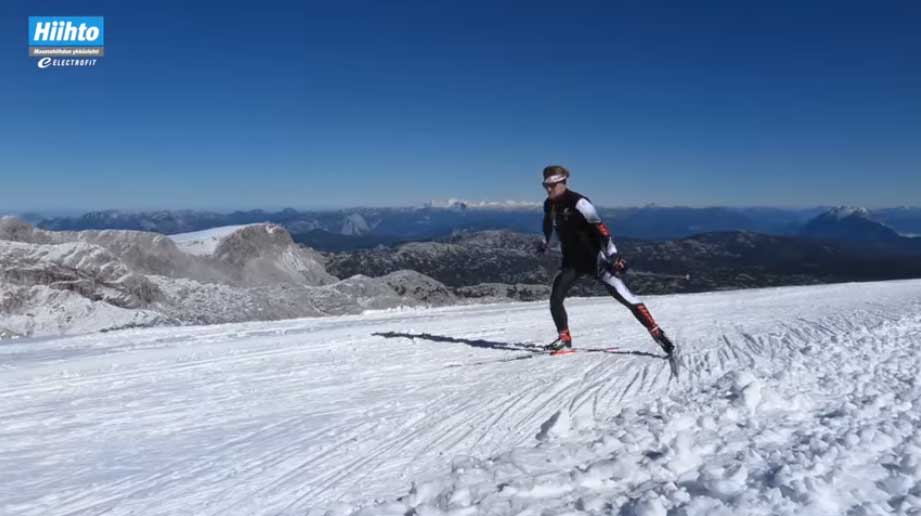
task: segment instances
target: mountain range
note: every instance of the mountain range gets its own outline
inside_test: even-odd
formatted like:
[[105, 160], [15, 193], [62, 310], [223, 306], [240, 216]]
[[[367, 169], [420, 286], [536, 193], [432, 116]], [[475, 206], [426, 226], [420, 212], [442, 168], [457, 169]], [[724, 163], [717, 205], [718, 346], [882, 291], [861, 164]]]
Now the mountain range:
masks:
[[[539, 256], [534, 250], [543, 237], [534, 231], [475, 228], [499, 222], [525, 225], [541, 214], [532, 208], [471, 209], [455, 207], [328, 213], [312, 220], [293, 210], [273, 215], [287, 217], [288, 227], [299, 227], [354, 242], [378, 238], [375, 247], [318, 250], [297, 242], [284, 226], [270, 222], [248, 223], [250, 219], [267, 216], [261, 212], [240, 212], [233, 217], [239, 224], [168, 235], [156, 232], [120, 229], [47, 230], [8, 216], [0, 220], [0, 338], [61, 334], [167, 324], [201, 324], [343, 314], [407, 306], [436, 306], [475, 302], [546, 300], [560, 258], [558, 249]], [[867, 210], [838, 208], [821, 214], [804, 224], [796, 235], [773, 235], [742, 230], [712, 231], [674, 239], [643, 240], [617, 236], [618, 246], [631, 265], [627, 283], [640, 295], [921, 277], [920, 239], [904, 237], [874, 219]], [[79, 220], [97, 225], [152, 223], [184, 228], [222, 219], [190, 213], [159, 212], [153, 216], [100, 212]], [[404, 237], [440, 234], [425, 241], [388, 242], [374, 233], [384, 225]], [[573, 289], [572, 295], [607, 295], [599, 284], [584, 280]], [[668, 209], [646, 208], [679, 217]], [[701, 222], [713, 212], [696, 213]]]
[[[300, 211], [289, 208], [274, 212], [257, 210], [222, 213], [202, 211], [155, 211], [151, 212], [95, 211], [76, 217], [51, 217], [34, 222], [37, 227], [50, 230], [123, 229], [170, 234], [192, 232], [217, 227], [267, 222], [285, 227], [295, 241], [319, 250], [336, 252], [443, 238], [459, 231], [507, 230], [524, 233], [540, 233], [542, 213], [539, 205], [523, 203], [477, 203], [453, 200], [446, 203], [430, 203], [421, 207], [391, 208], [360, 208], [324, 211]], [[782, 236], [799, 236], [848, 242], [874, 241], [885, 250], [887, 241], [894, 250], [912, 249], [912, 244], [898, 239], [921, 233], [921, 208], [904, 207], [874, 210], [840, 207], [820, 207], [797, 209], [761, 207], [736, 208], [724, 207], [697, 208], [649, 206], [599, 209], [616, 236], [647, 240], [663, 240], [684, 238], [708, 232], [743, 231]], [[30, 220], [35, 221], [38, 215], [30, 213]]]
[[151, 232], [122, 230], [50, 231], [36, 228], [19, 219], [0, 217], [0, 337], [41, 336], [102, 331], [131, 327], [218, 323], [360, 313], [366, 310], [422, 305], [429, 306], [460, 303], [455, 294], [441, 284], [414, 271], [397, 271], [374, 278], [361, 274], [341, 279], [326, 271], [322, 254], [295, 243], [285, 229], [275, 224], [242, 225], [169, 236]]

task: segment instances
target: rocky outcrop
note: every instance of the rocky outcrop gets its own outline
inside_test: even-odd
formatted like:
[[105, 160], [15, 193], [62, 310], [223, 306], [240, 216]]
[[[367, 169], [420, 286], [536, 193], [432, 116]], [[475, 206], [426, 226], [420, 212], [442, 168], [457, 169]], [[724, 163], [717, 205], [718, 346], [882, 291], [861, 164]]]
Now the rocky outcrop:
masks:
[[254, 224], [242, 228], [228, 235], [221, 240], [210, 259], [240, 285], [249, 286], [284, 283], [305, 283], [309, 285], [326, 285], [338, 281], [336, 277], [328, 273], [323, 266], [321, 256], [309, 248], [301, 247], [294, 243], [289, 233], [283, 227], [273, 224]]
[[443, 284], [426, 275], [410, 270], [399, 270], [380, 277], [380, 281], [387, 285], [399, 295], [408, 297], [433, 306], [447, 305], [456, 302], [457, 298], [453, 292]]
[[58, 244], [27, 244], [16, 242], [0, 241], [0, 281], [10, 284], [29, 287], [34, 286], [45, 286], [51, 289], [71, 291], [85, 298], [124, 308], [136, 308], [146, 306], [160, 299], [159, 289], [142, 275], [134, 273], [114, 256], [102, 247], [81, 242]]
[[550, 285], [535, 285], [519, 284], [511, 285], [500, 283], [484, 283], [476, 285], [456, 288], [455, 291], [459, 296], [467, 298], [487, 298], [510, 299], [520, 301], [532, 301], [543, 300], [549, 298], [550, 292]]
[[21, 338], [23, 336], [6, 328], [0, 328], [0, 340], [5, 340]]

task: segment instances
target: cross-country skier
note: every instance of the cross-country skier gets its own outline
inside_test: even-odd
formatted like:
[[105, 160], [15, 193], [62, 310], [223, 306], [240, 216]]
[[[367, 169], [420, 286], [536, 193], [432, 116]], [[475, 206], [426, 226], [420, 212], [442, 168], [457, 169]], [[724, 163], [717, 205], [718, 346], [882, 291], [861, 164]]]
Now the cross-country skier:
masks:
[[555, 351], [570, 349], [573, 343], [563, 302], [567, 293], [577, 279], [584, 275], [591, 276], [601, 282], [615, 299], [631, 310], [636, 319], [644, 325], [652, 337], [669, 356], [675, 347], [655, 321], [643, 302], [628, 289], [622, 278], [627, 269], [627, 263], [619, 254], [609, 231], [589, 199], [569, 189], [566, 184], [570, 174], [565, 167], [553, 165], [543, 169], [543, 184], [548, 196], [544, 204], [543, 232], [545, 237], [538, 250], [541, 254], [546, 253], [554, 228], [561, 243], [562, 257], [561, 267], [553, 280], [550, 307], [559, 338], [547, 347]]

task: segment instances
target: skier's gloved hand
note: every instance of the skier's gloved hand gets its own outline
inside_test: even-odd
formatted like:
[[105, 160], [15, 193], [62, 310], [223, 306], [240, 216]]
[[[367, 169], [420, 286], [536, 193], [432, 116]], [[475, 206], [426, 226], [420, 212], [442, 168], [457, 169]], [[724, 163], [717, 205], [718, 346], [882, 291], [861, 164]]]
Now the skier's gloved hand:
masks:
[[612, 275], [619, 277], [624, 275], [627, 271], [629, 267], [626, 260], [619, 254], [614, 254], [606, 260], [608, 268]]

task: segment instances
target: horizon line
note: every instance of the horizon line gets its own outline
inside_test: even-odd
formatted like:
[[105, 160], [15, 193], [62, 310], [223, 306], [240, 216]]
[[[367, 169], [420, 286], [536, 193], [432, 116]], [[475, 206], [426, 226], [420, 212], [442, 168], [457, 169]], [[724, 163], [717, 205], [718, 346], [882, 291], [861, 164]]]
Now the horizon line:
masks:
[[[119, 213], [129, 215], [138, 215], [158, 213], [206, 213], [224, 215], [261, 211], [272, 214], [288, 211], [303, 213], [330, 213], [353, 210], [383, 210], [436, 209], [451, 210], [458, 209], [458, 204], [451, 205], [445, 204], [434, 205], [433, 200], [420, 204], [376, 206], [372, 205], [359, 205], [336, 207], [297, 208], [292, 206], [251, 208], [126, 208], [74, 209], [33, 209], [0, 211], [0, 216], [29, 217], [39, 216], [46, 217], [78, 217], [95, 213]], [[602, 209], [647, 209], [651, 208], [674, 209], [769, 209], [795, 211], [818, 209], [831, 209], [843, 207], [854, 208], [865, 208], [871, 211], [876, 211], [900, 209], [921, 210], [921, 206], [903, 205], [892, 205], [872, 207], [842, 204], [786, 205], [755, 204], [749, 205], [728, 205], [715, 204], [699, 205], [647, 203], [643, 205], [597, 205]], [[512, 201], [516, 204], [503, 205], [501, 201], [458, 201], [464, 203], [467, 209], [487, 211], [526, 211], [540, 208], [540, 203]]]

